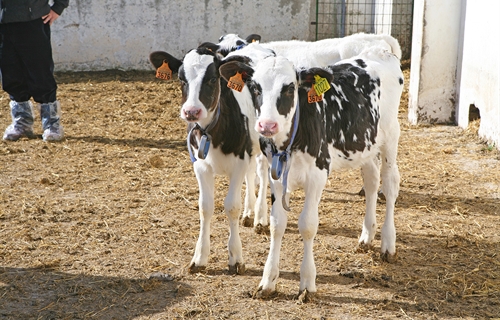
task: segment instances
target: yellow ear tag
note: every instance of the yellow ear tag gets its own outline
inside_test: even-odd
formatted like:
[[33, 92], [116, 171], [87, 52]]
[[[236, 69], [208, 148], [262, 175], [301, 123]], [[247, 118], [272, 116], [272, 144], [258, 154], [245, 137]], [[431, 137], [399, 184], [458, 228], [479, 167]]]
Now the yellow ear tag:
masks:
[[326, 78], [323, 78], [318, 75], [316, 75], [314, 76], [315, 80], [315, 84], [313, 86], [318, 96], [320, 96], [330, 89], [330, 85], [327, 80]]
[[323, 100], [323, 96], [321, 95], [317, 95], [317, 93], [315, 89], [314, 88], [314, 84], [308, 92], [308, 103], [315, 103]]
[[238, 72], [233, 76], [231, 77], [230, 78], [228, 82], [227, 87], [237, 91], [240, 92], [242, 92], [244, 85], [245, 84], [242, 78], [242, 74]]
[[156, 74], [156, 78], [162, 79], [163, 80], [171, 80], [172, 78], [172, 71], [169, 67], [167, 62], [165, 60], [162, 65], [157, 69]]

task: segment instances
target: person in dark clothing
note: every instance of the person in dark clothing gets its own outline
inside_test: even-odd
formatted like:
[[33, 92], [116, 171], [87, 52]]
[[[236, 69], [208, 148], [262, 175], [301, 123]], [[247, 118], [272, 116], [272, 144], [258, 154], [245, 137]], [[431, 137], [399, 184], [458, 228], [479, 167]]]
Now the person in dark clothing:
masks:
[[57, 141], [62, 139], [64, 134], [60, 119], [61, 110], [59, 102], [56, 97], [57, 85], [53, 74], [54, 64], [52, 55], [51, 36], [50, 26], [61, 14], [69, 4], [69, 0], [54, 0], [51, 7], [48, 0], [0, 0], [0, 67], [3, 90], [9, 94], [12, 123], [5, 131], [2, 139], [14, 141], [22, 137], [33, 138], [33, 106], [30, 100], [32, 98], [39, 105], [43, 132], [42, 136], [44, 141]]

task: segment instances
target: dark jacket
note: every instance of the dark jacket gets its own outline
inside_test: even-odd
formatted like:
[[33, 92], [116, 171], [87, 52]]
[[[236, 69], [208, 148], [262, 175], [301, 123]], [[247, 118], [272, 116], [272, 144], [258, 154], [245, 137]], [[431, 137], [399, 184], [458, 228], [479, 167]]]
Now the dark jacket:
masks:
[[0, 15], [0, 23], [24, 22], [34, 20], [48, 14], [51, 9], [60, 16], [69, 3], [69, 0], [54, 0], [54, 4], [51, 8], [48, 0], [0, 0], [0, 6], [1, 10]]

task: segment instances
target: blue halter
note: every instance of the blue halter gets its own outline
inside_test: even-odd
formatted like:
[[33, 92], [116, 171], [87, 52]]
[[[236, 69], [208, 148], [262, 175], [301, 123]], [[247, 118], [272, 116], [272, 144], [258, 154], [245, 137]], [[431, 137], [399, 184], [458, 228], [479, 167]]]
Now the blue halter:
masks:
[[190, 140], [192, 134], [195, 129], [199, 130], [202, 134], [198, 148], [198, 158], [204, 160], [208, 154], [209, 148], [210, 148], [211, 136], [208, 132], [214, 127], [217, 122], [220, 115], [220, 106], [218, 103], [217, 108], [217, 112], [215, 116], [206, 128], [204, 129], [201, 128], [197, 122], [193, 127], [192, 127], [187, 136], [187, 145], [190, 157], [192, 163], [196, 162], [197, 160], [193, 153]]
[[299, 104], [297, 101], [297, 105], [294, 117], [294, 122], [292, 134], [290, 141], [287, 147], [284, 151], [279, 152], [271, 151], [272, 155], [271, 175], [274, 180], [278, 180], [282, 175], [282, 184], [283, 188], [282, 201], [283, 208], [287, 211], [291, 211], [286, 201], [287, 183], [290, 166], [289, 160], [291, 156], [291, 148], [295, 138], [297, 131], [298, 127], [300, 110], [299, 109]]

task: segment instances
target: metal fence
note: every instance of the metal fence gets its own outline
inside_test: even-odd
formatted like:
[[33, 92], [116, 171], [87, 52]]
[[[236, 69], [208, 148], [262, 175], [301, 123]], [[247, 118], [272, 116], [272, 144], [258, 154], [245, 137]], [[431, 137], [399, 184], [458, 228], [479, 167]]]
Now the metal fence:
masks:
[[409, 59], [411, 51], [412, 25], [413, 7], [413, 0], [316, 0], [316, 40], [341, 37], [360, 32], [369, 33], [383, 33], [390, 34], [399, 41], [402, 51], [402, 59]]

